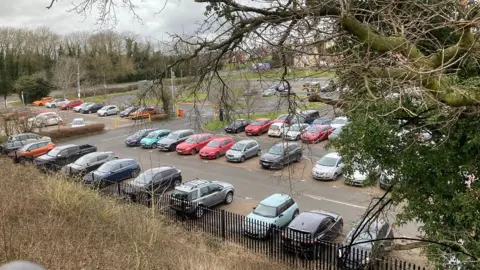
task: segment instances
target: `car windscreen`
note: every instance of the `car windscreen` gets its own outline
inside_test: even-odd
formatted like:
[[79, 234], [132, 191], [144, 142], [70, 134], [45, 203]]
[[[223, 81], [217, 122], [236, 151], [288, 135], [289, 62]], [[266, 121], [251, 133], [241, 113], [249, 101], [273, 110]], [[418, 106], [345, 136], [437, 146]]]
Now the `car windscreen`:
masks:
[[297, 125], [293, 125], [291, 126], [286, 130], [291, 131], [299, 131], [301, 130], [301, 126]]
[[84, 120], [74, 120], [73, 122], [72, 120], [72, 125], [83, 125], [85, 123]]
[[343, 118], [337, 118], [330, 124], [340, 124], [342, 125], [347, 123], [347, 119]]
[[119, 163], [113, 162], [108, 162], [104, 164], [97, 169], [98, 172], [105, 173], [110, 172], [113, 167]]
[[285, 114], [286, 115], [280, 115], [278, 118], [277, 116], [277, 120], [287, 120], [289, 115]]
[[268, 153], [274, 155], [282, 155], [283, 153], [283, 149], [285, 148], [281, 145], [274, 145], [273, 147], [269, 149]]
[[175, 133], [171, 133], [165, 138], [167, 139], [176, 140], [179, 136], [180, 135]]
[[245, 149], [246, 144], [240, 143], [236, 143], [235, 145], [230, 148], [230, 150], [239, 151], [243, 151], [244, 147]]
[[207, 147], [211, 147], [216, 148], [220, 146], [221, 141], [213, 140], [211, 141], [207, 144]]
[[322, 130], [318, 127], [316, 126], [312, 127], [309, 127], [307, 131], [309, 133], [318, 133]]
[[336, 158], [326, 157], [325, 156], [318, 160], [317, 163], [318, 165], [330, 167], [334, 167], [336, 165], [337, 161], [337, 159]]
[[138, 137], [136, 138], [141, 137], [147, 132], [149, 131], [146, 130], [140, 130], [138, 131], [131, 136], [133, 137]]
[[156, 138], [158, 136], [159, 132], [153, 132], [149, 133], [146, 137], [147, 138]]
[[276, 217], [276, 207], [268, 206], [261, 204], [256, 205], [258, 206], [254, 209], [253, 213], [264, 217]]
[[141, 185], [145, 185], [150, 184], [155, 174], [151, 171], [146, 171], [138, 176], [138, 177], [134, 179], [133, 184]]
[[250, 124], [252, 126], [262, 126], [264, 122], [262, 121], [255, 121]]
[[195, 143], [199, 142], [199, 141], [201, 137], [199, 136], [192, 136], [190, 137], [184, 142], [189, 143]]
[[73, 163], [76, 165], [83, 166], [87, 166], [88, 162], [92, 159], [91, 156], [84, 156], [78, 159]]
[[233, 120], [232, 126], [241, 126], [244, 122], [245, 121], [239, 120], [235, 120], [234, 122]]
[[269, 129], [272, 130], [280, 130], [280, 127], [277, 125], [272, 125], [272, 127], [271, 125]]
[[48, 156], [55, 157], [60, 153], [62, 149], [58, 148], [55, 148], [53, 149], [47, 153]]

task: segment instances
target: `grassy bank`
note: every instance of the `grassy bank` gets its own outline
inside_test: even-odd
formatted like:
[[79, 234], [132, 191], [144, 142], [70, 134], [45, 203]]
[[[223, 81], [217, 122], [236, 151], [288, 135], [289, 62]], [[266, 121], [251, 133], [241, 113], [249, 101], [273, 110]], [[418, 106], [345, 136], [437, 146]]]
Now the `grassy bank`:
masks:
[[161, 217], [154, 217], [151, 210], [140, 206], [122, 203], [111, 198], [103, 198], [96, 192], [80, 185], [57, 177], [41, 174], [32, 167], [13, 166], [10, 160], [2, 158], [0, 164], [4, 176], [0, 196], [0, 229], [2, 233], [0, 249], [1, 259], [0, 263], [18, 259], [25, 259], [37, 262], [49, 269], [223, 269], [282, 269], [282, 266], [265, 260], [236, 246], [220, 243], [199, 233], [187, 232]]
[[[245, 70], [240, 72], [239, 74], [234, 74], [222, 76], [222, 77], [230, 79], [259, 79], [263, 78], [264, 79], [273, 78], [277, 79], [281, 77], [284, 71], [267, 71], [259, 73], [257, 72]], [[289, 79], [302, 78], [309, 77], [313, 78], [320, 77], [334, 77], [336, 72], [331, 71], [327, 71], [305, 70], [295, 70], [287, 74], [286, 78]]]

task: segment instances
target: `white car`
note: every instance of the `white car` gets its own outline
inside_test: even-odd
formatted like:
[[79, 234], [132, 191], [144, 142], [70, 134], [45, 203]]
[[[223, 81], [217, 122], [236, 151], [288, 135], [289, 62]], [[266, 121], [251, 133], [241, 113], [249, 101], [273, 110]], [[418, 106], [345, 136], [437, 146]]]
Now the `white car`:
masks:
[[312, 177], [317, 180], [336, 180], [342, 173], [344, 165], [342, 158], [337, 152], [333, 152], [325, 155], [321, 159], [317, 161], [316, 165], [312, 168]]
[[101, 109], [97, 111], [97, 115], [100, 116], [116, 115], [117, 114], [120, 112], [119, 108], [115, 105], [108, 105], [101, 108]]
[[295, 141], [299, 140], [301, 135], [309, 126], [307, 123], [300, 123], [298, 124], [294, 124], [285, 129], [286, 133], [285, 131], [284, 136], [283, 134], [285, 140]]
[[367, 164], [363, 164], [355, 163], [353, 164], [353, 168], [354, 170], [352, 175], [348, 174], [344, 175], [344, 179], [345, 179], [344, 183], [348, 185], [359, 186], [364, 186], [365, 182], [368, 178], [370, 173], [370, 176], [376, 176], [374, 177], [380, 176], [381, 172], [380, 166], [376, 165], [371, 172], [366, 172], [365, 169], [366, 171]]
[[73, 119], [72, 123], [70, 123], [70, 126], [73, 128], [86, 126], [86, 123], [84, 119], [82, 118], [77, 118]]
[[47, 103], [45, 104], [46, 108], [55, 108], [60, 107], [60, 106], [69, 102], [69, 100], [64, 98], [60, 98], [58, 99], [54, 99], [54, 100]]
[[76, 112], [81, 112], [82, 109], [88, 106], [94, 104], [92, 103], [84, 103], [80, 105], [73, 108], [73, 111]]
[[336, 117], [330, 124], [331, 127], [337, 129], [337, 128], [341, 128], [348, 124], [349, 122], [348, 118], [346, 117]]
[[288, 128], [289, 126], [288, 124], [282, 123], [273, 123], [270, 127], [267, 134], [272, 137], [282, 137], [284, 133], [284, 129]]
[[35, 126], [40, 127], [45, 127], [55, 125], [59, 125], [63, 123], [63, 122], [62, 118], [57, 115], [43, 115], [45, 116], [36, 117], [35, 124]]

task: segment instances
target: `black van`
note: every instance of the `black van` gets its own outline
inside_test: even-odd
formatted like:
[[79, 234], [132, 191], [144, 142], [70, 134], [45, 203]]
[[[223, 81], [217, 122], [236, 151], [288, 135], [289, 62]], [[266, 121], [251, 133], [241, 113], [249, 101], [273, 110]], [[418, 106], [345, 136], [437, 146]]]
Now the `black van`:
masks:
[[299, 114], [302, 115], [305, 119], [304, 123], [312, 124], [315, 119], [319, 117], [320, 117], [320, 113], [316, 110], [307, 110], [303, 111]]

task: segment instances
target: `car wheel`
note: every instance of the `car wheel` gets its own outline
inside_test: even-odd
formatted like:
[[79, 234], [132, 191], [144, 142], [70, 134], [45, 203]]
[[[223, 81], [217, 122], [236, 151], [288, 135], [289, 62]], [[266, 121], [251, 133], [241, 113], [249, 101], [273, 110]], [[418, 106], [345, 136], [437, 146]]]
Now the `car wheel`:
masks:
[[52, 104], [54, 105], [51, 105], [51, 108], [56, 108], [56, 105]]
[[140, 170], [141, 169], [137, 168], [136, 169], [132, 171], [131, 176], [131, 178], [136, 178], [139, 174]]
[[260, 157], [261, 155], [261, 150], [258, 150], [256, 155], [258, 156], [256, 157]]
[[176, 146], [175, 145], [171, 145], [169, 148], [169, 151], [172, 151], [170, 152], [175, 151]]
[[26, 158], [22, 156], [23, 157], [21, 157], [18, 159], [18, 163], [23, 164], [25, 164], [27, 160], [26, 159]]
[[333, 181], [334, 179], [334, 181], [338, 179], [338, 174], [336, 173], [334, 173], [332, 179]]
[[215, 155], [215, 159], [218, 159], [220, 157], [220, 153], [218, 151]]
[[42, 106], [41, 102], [39, 105], [40, 106]]
[[231, 204], [233, 200], [233, 194], [232, 192], [228, 192], [225, 197], [224, 202], [226, 204]]
[[103, 115], [105, 118], [107, 115], [106, 111]]
[[300, 140], [300, 136], [298, 136], [294, 139], [297, 141]]
[[245, 156], [241, 156], [240, 161], [241, 163], [245, 162]]
[[297, 208], [293, 214], [292, 219], [292, 220], [296, 218], [299, 214], [299, 210]]
[[302, 155], [298, 155], [295, 161], [296, 163], [297, 161], [297, 163], [301, 161], [302, 157]]
[[194, 155], [198, 152], [197, 151], [194, 147], [191, 151], [191, 154]]
[[195, 211], [195, 217], [199, 219], [200, 218], [204, 215], [204, 213], [203, 206], [198, 206]]

